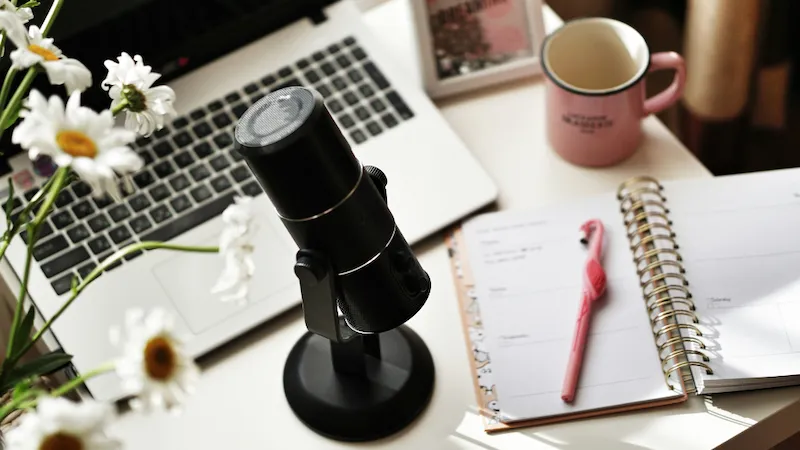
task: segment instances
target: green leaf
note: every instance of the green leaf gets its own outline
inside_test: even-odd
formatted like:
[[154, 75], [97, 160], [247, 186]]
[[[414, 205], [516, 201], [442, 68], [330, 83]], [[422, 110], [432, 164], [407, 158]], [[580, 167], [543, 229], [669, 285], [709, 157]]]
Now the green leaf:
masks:
[[16, 7], [19, 9], [20, 8], [32, 8], [36, 7], [40, 5], [40, 2], [35, 0], [29, 0], [29, 1], [20, 6]]
[[3, 131], [9, 128], [16, 123], [16, 122], [19, 117], [19, 113], [20, 115], [21, 108], [18, 108], [18, 109], [10, 114], [6, 120], [6, 121], [1, 124], [0, 123], [0, 127]]
[[12, 330], [14, 337], [14, 346], [11, 351], [11, 355], [14, 357], [18, 357], [17, 353], [21, 350], [24, 345], [29, 341], [31, 332], [36, 314], [36, 309], [32, 306], [31, 306], [16, 330]]
[[41, 356], [27, 363], [13, 369], [10, 374], [5, 386], [0, 387], [0, 390], [4, 391], [15, 385], [19, 380], [51, 373], [66, 366], [71, 360], [73, 356], [60, 352], [53, 352]]
[[33, 379], [29, 378], [30, 379], [25, 379], [21, 380], [17, 383], [15, 385], [12, 392], [12, 398], [17, 399], [19, 398], [29, 390], [30, 390], [33, 384]]
[[15, 192], [14, 191], [14, 186], [13, 181], [10, 177], [8, 180], [8, 199], [5, 205], [4, 204], [7, 220], [10, 224], [10, 217], [13, 210], [13, 201]]

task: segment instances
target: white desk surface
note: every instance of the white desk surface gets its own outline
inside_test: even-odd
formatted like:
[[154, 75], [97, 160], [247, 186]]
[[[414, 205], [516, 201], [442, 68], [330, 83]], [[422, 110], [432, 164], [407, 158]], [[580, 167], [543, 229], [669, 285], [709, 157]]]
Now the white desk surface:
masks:
[[[707, 449], [719, 445], [764, 417], [800, 398], [800, 388], [693, 398], [685, 404], [641, 412], [549, 425], [491, 436], [484, 434], [479, 418], [446, 250], [440, 234], [415, 247], [422, 263], [433, 279], [433, 290], [426, 306], [408, 323], [424, 338], [434, 357], [437, 373], [435, 392], [429, 407], [417, 421], [396, 436], [372, 443], [352, 445], [331, 441], [312, 433], [295, 418], [286, 401], [282, 387], [282, 372], [286, 355], [305, 330], [299, 308], [267, 324], [211, 356], [202, 365], [204, 370], [195, 395], [189, 400], [181, 416], [125, 414], [110, 432], [125, 441], [127, 449], [234, 449], [238, 450], [372, 448], [401, 449], [593, 449]], [[647, 139], [640, 150], [623, 164], [607, 169], [585, 169], [566, 164], [551, 151], [544, 136], [544, 88], [541, 76], [440, 102], [441, 112], [498, 183], [500, 190], [499, 207], [506, 209], [528, 208], [598, 192], [614, 190], [621, 181], [633, 175], [648, 174], [664, 179], [711, 176], [708, 172], [655, 117], [644, 121]], [[391, 0], [365, 13], [367, 22], [396, 58], [405, 60], [410, 76], [418, 77], [408, 0]], [[560, 20], [546, 8], [547, 30], [559, 25]]]

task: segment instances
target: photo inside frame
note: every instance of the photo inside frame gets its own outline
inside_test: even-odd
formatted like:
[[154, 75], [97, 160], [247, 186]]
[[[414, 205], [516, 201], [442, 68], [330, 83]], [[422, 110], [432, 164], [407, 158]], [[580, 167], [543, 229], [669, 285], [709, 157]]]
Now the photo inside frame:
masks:
[[432, 41], [436, 71], [440, 80], [476, 72], [510, 62], [535, 56], [526, 11], [525, 0], [425, 0]]

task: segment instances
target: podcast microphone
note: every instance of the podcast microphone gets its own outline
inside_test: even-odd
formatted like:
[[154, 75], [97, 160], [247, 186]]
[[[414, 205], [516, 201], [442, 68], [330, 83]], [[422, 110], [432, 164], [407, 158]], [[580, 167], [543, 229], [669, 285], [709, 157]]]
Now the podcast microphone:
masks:
[[430, 279], [417, 260], [395, 222], [386, 202], [386, 176], [376, 167], [363, 168], [327, 110], [319, 93], [302, 87], [289, 87], [270, 93], [248, 109], [240, 119], [235, 132], [236, 147], [271, 200], [285, 226], [300, 249], [311, 249], [325, 254], [329, 259], [344, 295], [339, 300], [339, 306], [349, 327], [360, 333], [377, 333], [393, 329], [409, 320], [425, 304], [430, 288]]
[[435, 372], [431, 354], [423, 340], [404, 324], [420, 310], [430, 294], [431, 283], [396, 224], [387, 204], [387, 177], [375, 167], [361, 165], [316, 91], [302, 87], [288, 87], [265, 95], [241, 116], [234, 132], [234, 150], [240, 154], [272, 202], [283, 223], [299, 247], [294, 268], [300, 287], [305, 321], [309, 331], [293, 347], [284, 366], [284, 390], [290, 407], [301, 421], [319, 434], [344, 441], [363, 441], [383, 438], [407, 426], [422, 412], [432, 396]]

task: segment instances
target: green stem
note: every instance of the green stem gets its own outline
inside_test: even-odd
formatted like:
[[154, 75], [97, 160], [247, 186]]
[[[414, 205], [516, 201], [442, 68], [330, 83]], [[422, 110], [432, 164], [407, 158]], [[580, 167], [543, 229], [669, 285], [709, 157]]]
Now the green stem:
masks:
[[129, 104], [126, 98], [123, 97], [120, 103], [111, 109], [112, 114], [115, 116], [121, 112], [128, 107]]
[[[14, 79], [17, 73], [17, 69], [9, 69], [7, 73], [2, 86], [2, 90], [0, 90], [0, 109], [4, 108], [7, 99]], [[0, 48], [2, 48], [2, 42], [0, 42]], [[1, 39], [5, 34], [3, 32], [3, 36], [0, 36]]]
[[41, 29], [43, 38], [47, 36], [54, 22], [58, 15], [63, 4], [64, 0], [55, 0], [49, 11], [44, 21]]
[[219, 247], [199, 246], [190, 246], [166, 243], [155, 241], [143, 241], [143, 242], [132, 244], [116, 252], [108, 257], [86, 276], [72, 291], [71, 295], [59, 309], [37, 332], [31, 340], [23, 346], [19, 353], [11, 357], [12, 365], [33, 346], [72, 303], [86, 287], [109, 267], [129, 254], [142, 250], [158, 249], [206, 253], [219, 253]]
[[[62, 167], [57, 170], [53, 177], [54, 181], [47, 192], [43, 205], [39, 209], [35, 218], [29, 225], [28, 232], [28, 247], [22, 281], [19, 292], [11, 329], [10, 337], [8, 343], [6, 357], [10, 359], [12, 357], [11, 352], [14, 347], [16, 331], [22, 318], [25, 300], [26, 298], [32, 260], [33, 247], [41, 224], [49, 213], [52, 206], [64, 185], [69, 175], [69, 167]], [[13, 369], [13, 364], [6, 369], [9, 370]]]
[[25, 76], [18, 86], [14, 94], [8, 104], [3, 108], [2, 115], [0, 118], [0, 136], [1, 138], [5, 130], [1, 127], [8, 121], [12, 114], [16, 114], [21, 106], [23, 98], [27, 93], [33, 81], [37, 75], [37, 69], [36, 66], [29, 68]]

